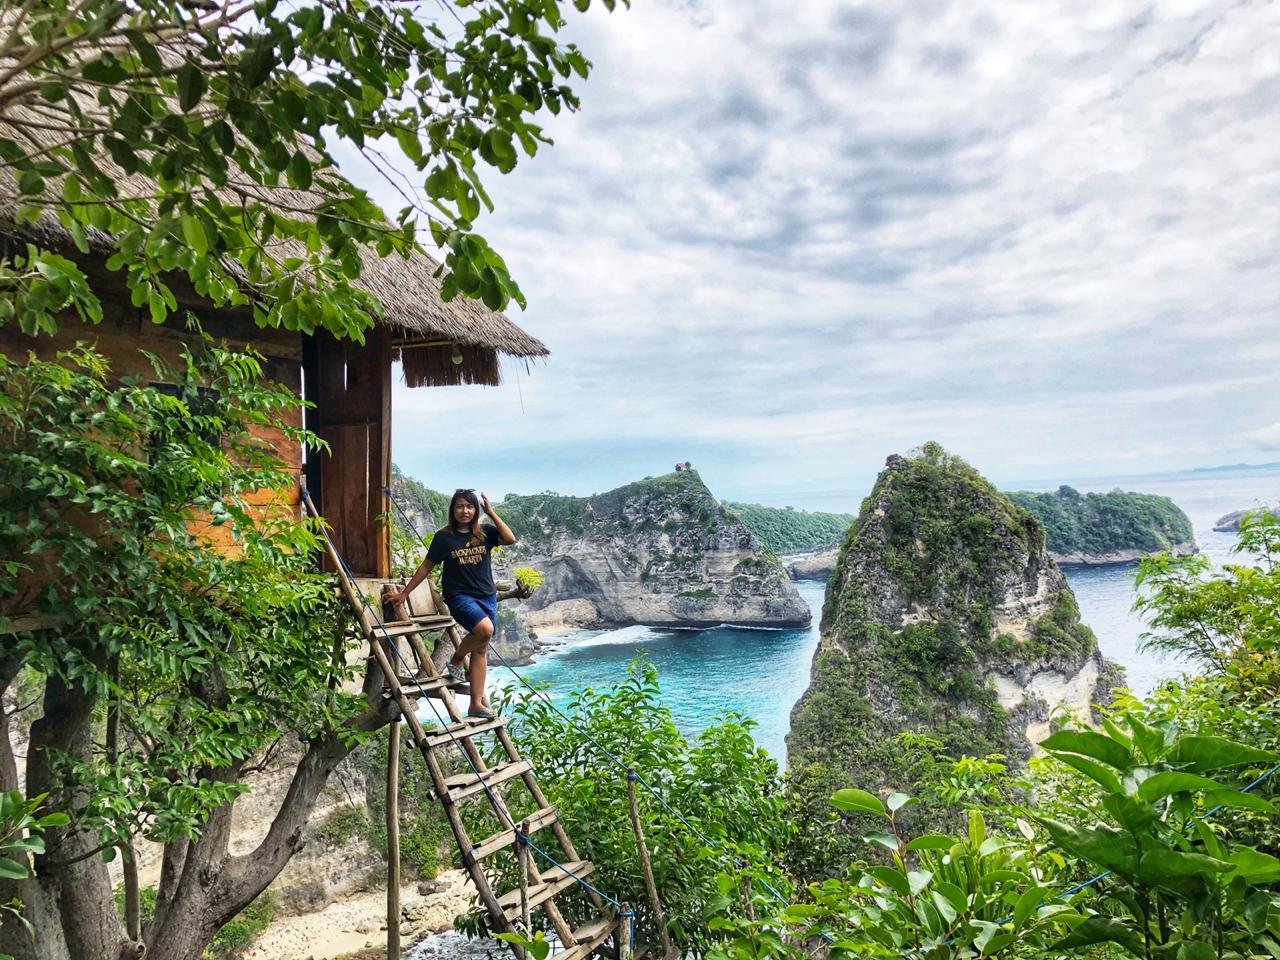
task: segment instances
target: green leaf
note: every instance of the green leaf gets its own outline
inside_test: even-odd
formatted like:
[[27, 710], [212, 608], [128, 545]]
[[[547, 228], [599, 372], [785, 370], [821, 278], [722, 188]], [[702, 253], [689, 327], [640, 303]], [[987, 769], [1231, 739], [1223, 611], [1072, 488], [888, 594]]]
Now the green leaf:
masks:
[[1119, 770], [1126, 770], [1131, 764], [1130, 751], [1122, 744], [1102, 734], [1092, 731], [1063, 731], [1053, 734], [1039, 744], [1045, 750], [1053, 754], [1064, 753], [1078, 754], [1093, 758]]
[[1105, 766], [1087, 757], [1069, 753], [1056, 753], [1055, 759], [1074, 768], [1096, 782], [1107, 791], [1114, 794], [1119, 794], [1123, 792], [1118, 776]]
[[872, 794], [864, 790], [853, 788], [846, 788], [837, 791], [833, 796], [830, 803], [838, 809], [847, 813], [864, 813], [883, 817], [887, 816], [884, 804]]
[[954, 838], [938, 834], [924, 834], [906, 844], [905, 850], [911, 852], [922, 850], [932, 850], [949, 849], [959, 842]]
[[1049, 818], [1037, 818], [1056, 844], [1066, 852], [1092, 864], [1115, 872], [1124, 877], [1131, 878], [1136, 875], [1138, 868], [1138, 852], [1133, 840], [1128, 834], [1103, 825], [1092, 827], [1082, 827], [1070, 826]]
[[29, 874], [27, 868], [11, 859], [4, 857], [0, 857], [0, 879], [13, 880], [19, 880], [27, 878]]
[[1190, 736], [1181, 738], [1174, 744], [1169, 760], [1186, 765], [1193, 772], [1204, 772], [1247, 764], [1267, 764], [1280, 762], [1280, 754], [1262, 750], [1219, 737], [1209, 736]]
[[206, 79], [202, 70], [194, 62], [187, 62], [179, 71], [177, 75], [177, 82], [180, 108], [184, 112], [189, 112], [200, 102], [206, 90]]
[[1139, 798], [1148, 802], [1153, 802], [1167, 796], [1181, 792], [1190, 792], [1220, 789], [1222, 785], [1214, 780], [1195, 774], [1172, 771], [1164, 771], [1153, 775], [1142, 782], [1137, 792]]
[[1208, 808], [1223, 807], [1251, 810], [1269, 814], [1275, 814], [1279, 812], [1275, 804], [1265, 798], [1258, 795], [1230, 789], [1220, 789], [1206, 792], [1203, 799]]
[[183, 214], [181, 218], [181, 227], [184, 239], [197, 255], [203, 256], [208, 250], [208, 239], [203, 224], [197, 216], [190, 214]]
[[923, 871], [917, 870], [908, 872], [907, 877], [910, 893], [914, 896], [919, 895], [928, 885], [933, 876], [932, 871]]
[[1230, 872], [1233, 868], [1232, 863], [1219, 860], [1205, 855], [1164, 849], [1155, 849], [1145, 852], [1141, 857], [1139, 868], [1139, 876], [1145, 881], [1154, 885], [1172, 878], [1187, 877], [1208, 877], [1218, 873]]
[[41, 174], [34, 170], [29, 169], [23, 171], [18, 179], [19, 191], [24, 195], [34, 195], [42, 193], [44, 188], [44, 179]]
[[1108, 942], [1118, 943], [1137, 956], [1146, 956], [1144, 939], [1139, 932], [1117, 919], [1098, 916], [1089, 916], [1074, 928], [1068, 936], [1051, 945], [1049, 951], [1055, 952]]
[[895, 812], [905, 805], [912, 802], [912, 798], [908, 795], [903, 793], [895, 792], [889, 796], [885, 802], [888, 811]]
[[1228, 858], [1234, 869], [1233, 876], [1241, 877], [1250, 883], [1272, 883], [1280, 881], [1280, 859], [1249, 847], [1243, 847], [1232, 851]]

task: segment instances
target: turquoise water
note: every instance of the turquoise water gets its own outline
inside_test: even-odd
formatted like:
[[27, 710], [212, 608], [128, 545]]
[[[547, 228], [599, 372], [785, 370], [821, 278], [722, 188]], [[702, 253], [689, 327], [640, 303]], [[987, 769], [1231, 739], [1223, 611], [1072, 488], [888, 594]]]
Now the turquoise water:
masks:
[[[530, 681], [550, 683], [555, 698], [581, 686], [608, 687], [622, 677], [629, 661], [644, 651], [657, 666], [665, 700], [683, 732], [693, 736], [719, 714], [734, 710], [757, 721], [756, 740], [781, 762], [784, 758], [790, 711], [807, 686], [825, 585], [807, 581], [796, 584], [815, 615], [808, 629], [771, 631], [721, 627], [696, 632], [637, 627], [605, 632], [586, 632], [555, 640], [561, 645], [542, 654], [536, 664], [520, 669]], [[1184, 475], [1158, 478], [1109, 478], [1071, 483], [1083, 492], [1119, 488], [1170, 496], [1191, 518], [1200, 549], [1217, 565], [1229, 560], [1235, 536], [1211, 531], [1218, 516], [1262, 502], [1280, 503], [1280, 472], [1273, 470]], [[1124, 666], [1130, 688], [1145, 695], [1162, 679], [1183, 673], [1183, 664], [1138, 649], [1145, 624], [1132, 612], [1134, 567], [1070, 568], [1067, 575], [1081, 609], [1082, 619], [1094, 629], [1104, 655]], [[502, 667], [495, 665], [496, 677], [510, 677]]]

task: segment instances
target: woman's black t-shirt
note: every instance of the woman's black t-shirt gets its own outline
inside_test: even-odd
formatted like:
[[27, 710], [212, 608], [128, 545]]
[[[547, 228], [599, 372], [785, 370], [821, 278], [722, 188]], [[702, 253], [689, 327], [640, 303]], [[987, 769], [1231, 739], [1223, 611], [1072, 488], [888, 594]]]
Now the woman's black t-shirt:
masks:
[[483, 525], [482, 530], [483, 540], [473, 545], [470, 531], [456, 533], [449, 527], [442, 528], [435, 533], [426, 558], [436, 564], [442, 564], [442, 591], [445, 599], [460, 594], [479, 597], [489, 597], [496, 593], [491, 568], [491, 549], [499, 543], [499, 533], [493, 525]]

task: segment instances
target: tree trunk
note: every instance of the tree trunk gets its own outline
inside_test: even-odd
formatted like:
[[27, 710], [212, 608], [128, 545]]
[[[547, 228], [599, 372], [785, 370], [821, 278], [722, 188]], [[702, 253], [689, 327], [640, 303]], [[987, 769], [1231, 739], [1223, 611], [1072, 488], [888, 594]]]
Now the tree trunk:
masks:
[[[302, 845], [306, 822], [331, 772], [351, 751], [350, 734], [374, 732], [395, 717], [394, 705], [380, 697], [383, 679], [376, 667], [367, 672], [363, 691], [369, 709], [348, 724], [347, 739], [337, 734], [308, 744], [266, 837], [252, 853], [232, 857], [228, 851], [233, 805], [216, 809], [195, 840], [176, 840], [165, 846], [156, 916], [143, 932], [143, 944], [128, 937], [118, 917], [109, 872], [100, 854], [98, 834], [79, 827], [74, 814], [88, 799], [84, 789], [69, 794], [52, 758], [59, 752], [79, 760], [91, 755], [95, 696], [52, 677], [45, 682], [44, 715], [32, 725], [27, 764], [27, 795], [50, 792], [57, 808], [73, 814], [72, 825], [46, 831], [47, 853], [35, 859], [35, 877], [25, 881], [0, 883], [0, 901], [16, 897], [24, 903], [24, 914], [38, 932], [34, 938], [12, 919], [0, 926], [0, 950], [20, 960], [135, 960], [143, 954], [154, 960], [200, 960], [218, 929], [260, 895]], [[7, 718], [0, 717], [0, 781], [16, 785], [16, 766], [9, 743]], [[209, 779], [239, 780], [241, 764], [200, 772]], [[0, 692], [14, 678], [0, 661]]]
[[49, 792], [74, 818], [69, 826], [49, 829], [45, 834], [46, 852], [34, 859], [35, 878], [18, 894], [34, 913], [39, 911], [37, 945], [13, 951], [19, 959], [57, 957], [42, 941], [59, 939], [44, 919], [47, 911], [55, 911], [66, 955], [75, 960], [118, 960], [128, 943], [116, 913], [112, 887], [106, 865], [99, 854], [97, 833], [81, 828], [74, 817], [88, 799], [88, 788], [76, 787], [68, 794], [62, 777], [54, 768], [60, 753], [85, 762], [91, 758], [92, 716], [97, 697], [76, 684], [68, 684], [56, 675], [46, 679], [43, 716], [32, 724], [27, 765], [27, 794], [33, 796]]

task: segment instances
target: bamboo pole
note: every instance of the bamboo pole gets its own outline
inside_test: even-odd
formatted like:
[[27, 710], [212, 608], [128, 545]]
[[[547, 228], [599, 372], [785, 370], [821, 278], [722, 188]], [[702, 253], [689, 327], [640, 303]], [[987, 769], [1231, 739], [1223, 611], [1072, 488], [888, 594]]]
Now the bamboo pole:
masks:
[[386, 779], [386, 822], [388, 842], [387, 919], [387, 950], [388, 960], [400, 960], [401, 954], [400, 931], [400, 877], [401, 873], [398, 798], [400, 733], [400, 721], [398, 717], [388, 725], [388, 759]]
[[619, 918], [618, 939], [618, 960], [631, 960], [633, 946], [631, 941], [633, 912], [629, 904], [624, 902], [621, 906]]
[[664, 958], [671, 958], [675, 951], [665, 924], [665, 920], [658, 894], [652, 868], [650, 857], [639, 816], [636, 785], [638, 777], [633, 768], [628, 770], [626, 779], [631, 820], [639, 854], [648, 898], [660, 939]]

